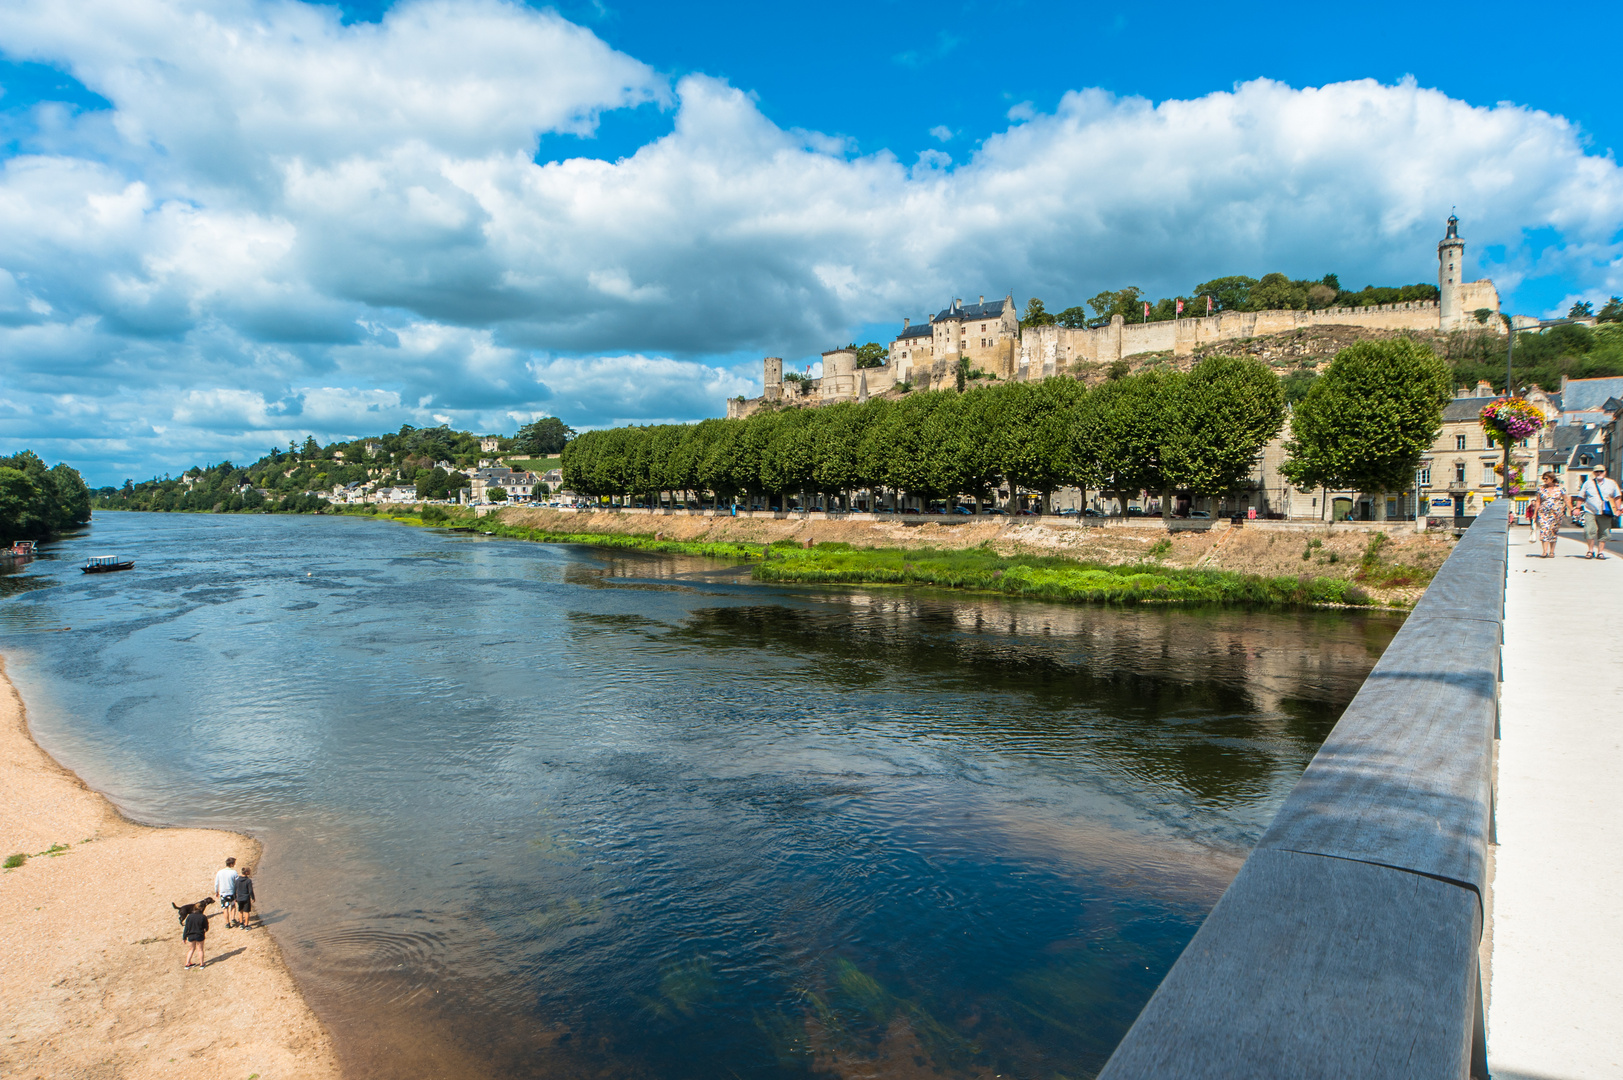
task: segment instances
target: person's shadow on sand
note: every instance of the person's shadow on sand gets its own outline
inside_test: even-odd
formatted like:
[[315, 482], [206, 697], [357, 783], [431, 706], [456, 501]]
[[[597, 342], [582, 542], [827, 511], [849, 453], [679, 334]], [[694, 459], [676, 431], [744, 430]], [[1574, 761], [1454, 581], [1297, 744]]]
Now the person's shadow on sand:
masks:
[[219, 954], [206, 960], [204, 964], [199, 966], [212, 966], [231, 958], [240, 955], [246, 951], [246, 947], [242, 947], [231, 951]]

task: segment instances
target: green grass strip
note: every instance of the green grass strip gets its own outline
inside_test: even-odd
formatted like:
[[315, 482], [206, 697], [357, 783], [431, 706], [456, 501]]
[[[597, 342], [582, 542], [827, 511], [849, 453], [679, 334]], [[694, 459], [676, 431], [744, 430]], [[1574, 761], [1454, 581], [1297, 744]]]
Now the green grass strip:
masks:
[[947, 551], [932, 549], [850, 549], [842, 545], [820, 546], [811, 550], [773, 550], [769, 559], [756, 568], [753, 576], [762, 581], [811, 584], [899, 584], [989, 591], [1053, 601], [1118, 603], [1231, 604], [1270, 606], [1372, 605], [1373, 601], [1363, 589], [1345, 580], [1307, 575], [1272, 577], [1217, 570], [1192, 570], [1147, 563], [1113, 566], [1058, 557], [1001, 555], [987, 548]]

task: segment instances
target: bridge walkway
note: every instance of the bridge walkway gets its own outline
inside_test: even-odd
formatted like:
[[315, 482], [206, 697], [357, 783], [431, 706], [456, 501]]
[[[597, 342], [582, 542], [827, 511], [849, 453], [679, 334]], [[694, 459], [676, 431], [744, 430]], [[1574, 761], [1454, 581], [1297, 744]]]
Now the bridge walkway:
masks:
[[1623, 1077], [1623, 555], [1615, 544], [1609, 560], [1585, 561], [1583, 542], [1563, 536], [1554, 559], [1541, 560], [1526, 528], [1516, 527], [1510, 535], [1496, 807], [1497, 843], [1492, 893], [1487, 1034], [1489, 1063], [1494, 1080], [1584, 1080]]

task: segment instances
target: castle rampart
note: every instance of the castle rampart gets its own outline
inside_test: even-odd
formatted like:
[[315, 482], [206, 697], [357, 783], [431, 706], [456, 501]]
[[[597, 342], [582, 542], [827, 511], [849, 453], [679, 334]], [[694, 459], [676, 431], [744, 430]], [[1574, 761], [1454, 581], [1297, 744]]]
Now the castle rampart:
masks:
[[762, 399], [728, 402], [728, 416], [747, 416], [765, 402], [812, 405], [884, 394], [904, 383], [922, 390], [953, 385], [960, 360], [1003, 381], [1036, 380], [1074, 371], [1081, 365], [1107, 364], [1151, 352], [1190, 357], [1198, 347], [1324, 326], [1347, 326], [1370, 329], [1427, 331], [1469, 329], [1505, 334], [1497, 290], [1491, 280], [1463, 282], [1464, 242], [1458, 237], [1457, 218], [1449, 217], [1446, 237], [1438, 246], [1438, 284], [1441, 300], [1307, 310], [1230, 311], [1167, 321], [1131, 322], [1118, 315], [1098, 327], [1019, 326], [1012, 297], [969, 305], [957, 300], [919, 326], [907, 319], [890, 349], [890, 361], [885, 367], [856, 369], [854, 351], [840, 348], [823, 354], [823, 378], [784, 382], [781, 358], [766, 358]]

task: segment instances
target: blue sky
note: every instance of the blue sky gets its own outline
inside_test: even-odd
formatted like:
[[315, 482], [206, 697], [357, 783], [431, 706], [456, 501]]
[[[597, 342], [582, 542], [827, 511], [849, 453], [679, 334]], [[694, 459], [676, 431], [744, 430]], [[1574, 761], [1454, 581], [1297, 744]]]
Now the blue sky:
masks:
[[1457, 205], [1471, 255], [1515, 311], [1542, 314], [1623, 291], [1623, 184], [1613, 152], [1623, 138], [1611, 65], [1584, 60], [1570, 42], [1615, 40], [1623, 15], [1601, 5], [1572, 11], [1559, 39], [1524, 40], [1525, 11], [1504, 6], [1248, 9], [1020, 4], [519, 4], [444, 0], [335, 9], [283, 1], [7, 0], [0, 29], [0, 451], [27, 446], [107, 484], [225, 458], [249, 459], [288, 439], [350, 437], [413, 422], [503, 431], [540, 414], [582, 426], [699, 418], [757, 387], [762, 354], [800, 365], [846, 340], [880, 339], [960, 295], [1042, 296], [1052, 310], [1129, 283], [1164, 296], [1223, 273], [1337, 274], [1350, 286], [1432, 280], [1443, 218]]

